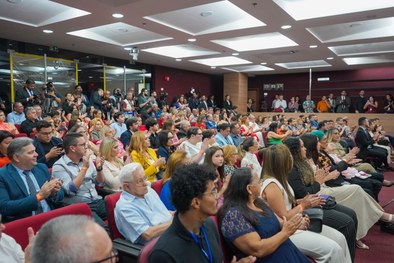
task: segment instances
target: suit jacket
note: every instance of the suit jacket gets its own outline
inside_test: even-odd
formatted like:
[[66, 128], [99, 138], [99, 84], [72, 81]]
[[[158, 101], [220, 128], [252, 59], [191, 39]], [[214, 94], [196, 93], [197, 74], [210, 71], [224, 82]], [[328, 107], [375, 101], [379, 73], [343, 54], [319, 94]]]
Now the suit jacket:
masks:
[[356, 134], [356, 143], [357, 145], [360, 149], [360, 156], [364, 156], [368, 148], [369, 147], [373, 147], [373, 144], [374, 142], [371, 136], [365, 132], [363, 128], [359, 127]]
[[[30, 95], [26, 88], [27, 87], [25, 87], [18, 89], [15, 93], [15, 101], [17, 102], [21, 102], [25, 108], [28, 107], [36, 105], [34, 104], [39, 104], [39, 103], [38, 99], [27, 101], [27, 98], [31, 96]], [[39, 92], [35, 89], [33, 89], [33, 93], [39, 98]]]
[[127, 130], [122, 133], [120, 137], [120, 140], [123, 144], [125, 150], [129, 145], [133, 134], [132, 133], [130, 130]]
[[343, 102], [341, 96], [338, 96], [336, 99], [336, 106], [337, 104], [336, 112], [339, 113], [348, 113], [351, 105], [351, 101], [349, 97], [347, 96], [345, 96], [345, 100]]
[[[44, 151], [44, 148], [36, 136], [33, 140], [33, 144], [36, 148], [36, 151], [38, 155], [37, 160], [38, 163], [42, 163], [47, 165], [49, 169], [50, 168], [53, 166], [48, 166], [45, 156], [48, 153]], [[55, 146], [62, 143], [62, 140], [58, 138], [53, 136], [51, 139], [50, 143], [54, 146]], [[61, 155], [58, 156], [54, 158], [54, 159], [58, 160], [61, 156]], [[54, 163], [53, 161], [52, 164]]]
[[206, 101], [201, 101], [198, 105], [198, 109], [201, 111], [203, 109], [206, 111], [208, 111], [208, 103], [207, 105]]
[[[10, 163], [0, 169], [0, 212], [5, 220], [6, 221], [10, 221], [31, 216], [33, 211], [36, 211], [38, 207], [38, 202], [35, 193], [29, 195], [25, 185], [14, 166]], [[38, 163], [31, 171], [34, 175], [40, 188], [45, 182], [50, 180], [51, 176], [46, 165]], [[46, 198], [48, 205], [52, 208], [54, 203], [63, 199], [64, 195], [62, 187], [61, 190], [53, 196]]]

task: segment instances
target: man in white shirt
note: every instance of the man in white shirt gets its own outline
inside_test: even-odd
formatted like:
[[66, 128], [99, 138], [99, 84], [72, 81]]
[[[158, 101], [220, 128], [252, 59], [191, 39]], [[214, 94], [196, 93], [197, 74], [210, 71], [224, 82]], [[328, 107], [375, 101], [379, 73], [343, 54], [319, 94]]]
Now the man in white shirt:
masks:
[[277, 111], [282, 110], [280, 111], [285, 112], [287, 108], [287, 102], [283, 99], [283, 95], [281, 95], [283, 94], [279, 95], [279, 99], [275, 101], [275, 103], [274, 107], [275, 111]]
[[209, 140], [207, 137], [202, 143], [202, 130], [197, 127], [190, 127], [188, 131], [187, 132], [187, 140], [181, 143], [181, 144], [178, 149], [182, 149], [186, 151], [188, 159], [189, 158], [190, 158], [192, 163], [203, 163], [204, 158], [206, 149], [209, 147]]

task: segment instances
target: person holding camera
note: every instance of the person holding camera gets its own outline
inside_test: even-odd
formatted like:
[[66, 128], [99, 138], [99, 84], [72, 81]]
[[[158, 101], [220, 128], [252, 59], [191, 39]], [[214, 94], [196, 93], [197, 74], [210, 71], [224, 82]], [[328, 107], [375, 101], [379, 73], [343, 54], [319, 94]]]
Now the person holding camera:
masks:
[[40, 104], [41, 102], [40, 96], [38, 91], [35, 88], [35, 81], [31, 79], [27, 79], [24, 87], [17, 90], [15, 94], [15, 101], [17, 102], [21, 102], [25, 108], [28, 107], [34, 106], [36, 104]]
[[53, 135], [53, 128], [51, 123], [47, 121], [38, 121], [36, 125], [36, 131], [37, 131], [36, 135], [33, 139], [33, 144], [35, 148], [38, 155], [37, 158], [37, 162], [47, 164], [48, 168], [52, 168], [53, 164], [62, 156], [63, 148], [62, 144], [62, 140], [54, 136]]
[[103, 97], [101, 109], [104, 114], [105, 118], [105, 120], [110, 120], [111, 118], [111, 112], [115, 105], [115, 103], [111, 98], [110, 99], [111, 95], [110, 91], [105, 91]]
[[43, 86], [43, 93], [42, 93], [45, 99], [44, 100], [43, 107], [46, 113], [47, 112], [52, 112], [55, 110], [59, 108], [62, 102], [61, 95], [56, 92], [55, 89], [55, 85], [52, 83], [54, 82], [48, 82], [45, 89], [45, 86]]

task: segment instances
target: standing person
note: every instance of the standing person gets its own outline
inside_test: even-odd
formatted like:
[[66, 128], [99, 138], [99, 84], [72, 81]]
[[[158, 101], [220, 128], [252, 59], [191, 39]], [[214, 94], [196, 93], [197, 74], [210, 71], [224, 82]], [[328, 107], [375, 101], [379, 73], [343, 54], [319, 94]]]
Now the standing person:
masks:
[[93, 93], [90, 100], [91, 105], [94, 106], [95, 109], [97, 109], [101, 110], [102, 106], [103, 96], [104, 92], [102, 88], [100, 88], [93, 92]]
[[351, 105], [351, 101], [345, 90], [343, 90], [342, 92], [341, 90], [341, 95], [336, 98], [336, 112], [339, 113], [349, 113], [349, 109]]
[[310, 95], [307, 95], [305, 100], [302, 105], [303, 108], [305, 113], [313, 113], [315, 108], [315, 104], [313, 100], [312, 101]]
[[[217, 211], [217, 191], [214, 184], [216, 176], [213, 169], [205, 165], [190, 164], [178, 167], [173, 174], [171, 181], [171, 196], [181, 196], [184, 198], [175, 198], [172, 200], [176, 211], [171, 226], [160, 237], [149, 256], [149, 263], [156, 263], [184, 262], [186, 258], [188, 263], [215, 262], [223, 262], [223, 257], [218, 234], [215, 224], [209, 217], [215, 215]], [[237, 262], [240, 263], [253, 263], [257, 259], [254, 257], [246, 257]], [[236, 263], [235, 256], [230, 263]]]
[[275, 102], [274, 107], [274, 111], [277, 112], [283, 112], [287, 111], [287, 104], [286, 99], [285, 101], [282, 94], [280, 94], [278, 98]]
[[367, 98], [365, 96], [365, 91], [363, 90], [362, 89], [359, 93], [359, 95], [355, 101], [355, 113], [365, 113], [365, 111], [364, 107], [367, 102]]
[[228, 114], [235, 109], [235, 105], [234, 107], [233, 104], [230, 98], [230, 95], [226, 95], [225, 98], [223, 108], [225, 108], [227, 112], [227, 114]]
[[204, 109], [205, 113], [208, 113], [208, 105], [206, 100], [206, 96], [204, 95], [202, 95], [200, 99], [200, 101], [198, 107], [198, 108], [201, 113]]
[[22, 103], [24, 107], [31, 107], [35, 105], [35, 104], [39, 104], [41, 103], [40, 96], [39, 92], [35, 89], [35, 81], [31, 79], [27, 79], [24, 87], [21, 88], [16, 91], [15, 96], [15, 101], [18, 102]]
[[142, 111], [146, 110], [147, 107], [151, 105], [151, 98], [148, 97], [148, 90], [145, 88], [144, 87], [141, 91], [140, 95], [138, 96], [137, 105], [139, 109], [139, 114]]
[[296, 101], [294, 96], [292, 97], [291, 97], [289, 102], [288, 104], [288, 108], [289, 112], [298, 112], [299, 104], [297, 103], [300, 103]]
[[378, 111], [378, 102], [376, 101], [374, 96], [370, 96], [367, 101], [364, 105], [365, 114], [366, 113], [377, 113]]
[[386, 94], [385, 98], [384, 109], [384, 113], [394, 113], [394, 102], [392, 96], [390, 94]]
[[330, 93], [328, 97], [328, 101], [330, 105], [330, 112], [334, 112], [333, 113], [337, 111], [335, 111], [336, 109], [336, 101], [334, 97], [334, 94], [332, 93]]
[[322, 96], [321, 100], [317, 103], [317, 107], [316, 108], [319, 113], [322, 113], [329, 112], [331, 107], [329, 101], [328, 102], [326, 96]]

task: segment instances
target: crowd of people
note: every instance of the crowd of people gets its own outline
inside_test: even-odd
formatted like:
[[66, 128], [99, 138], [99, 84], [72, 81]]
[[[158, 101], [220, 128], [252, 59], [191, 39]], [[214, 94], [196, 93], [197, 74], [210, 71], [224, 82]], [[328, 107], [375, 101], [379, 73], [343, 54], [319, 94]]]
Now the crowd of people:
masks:
[[[394, 102], [393, 97], [390, 93], [385, 95], [383, 107], [379, 105], [374, 95], [366, 96], [366, 95], [364, 90], [360, 90], [359, 94], [353, 102], [344, 89], [337, 97], [331, 92], [328, 96], [324, 95], [320, 97], [318, 101], [314, 102], [308, 94], [303, 101], [299, 96], [293, 96], [287, 102], [282, 94], [276, 94], [271, 106], [271, 111], [276, 112], [300, 112], [311, 113], [315, 112], [322, 113], [328, 112], [335, 113], [347, 113], [351, 112], [360, 113], [394, 113]], [[253, 111], [251, 108], [252, 103], [248, 101], [248, 111]]]
[[[36, 236], [28, 230], [33, 240], [25, 260], [18, 245], [4, 246], [2, 241], [12, 243], [12, 239], [4, 234], [0, 241], [0, 257], [7, 256], [8, 262], [80, 262], [79, 256], [86, 262], [102, 262], [117, 259], [108, 236], [102, 239], [100, 245], [92, 240], [91, 253], [83, 253], [82, 243], [74, 238], [79, 231], [86, 240], [91, 238], [88, 233], [105, 236], [107, 213], [103, 196], [114, 193], [121, 193], [114, 211], [116, 226], [124, 238], [134, 243], [144, 245], [155, 238], [159, 238], [149, 258], [149, 262], [221, 262], [223, 258], [219, 235], [223, 237], [233, 262], [309, 262], [310, 257], [316, 262], [354, 262], [355, 248], [370, 249], [363, 240], [372, 226], [379, 221], [382, 232], [394, 234], [394, 218], [379, 205], [379, 193], [382, 187], [391, 187], [394, 183], [384, 178], [384, 171], [391, 170], [394, 137], [385, 133], [378, 119], [359, 118], [357, 127], [348, 127], [346, 118], [331, 120], [318, 120], [318, 116], [310, 111], [298, 118], [287, 118], [279, 113], [273, 116], [256, 116], [252, 113], [238, 114], [229, 96], [225, 96], [225, 109], [216, 108], [215, 97], [196, 94], [176, 97], [169, 106], [162, 95], [158, 98], [156, 92], [149, 93], [144, 88], [136, 99], [131, 89], [124, 98], [117, 88], [112, 94], [100, 89], [87, 98], [79, 85], [63, 98], [55, 92], [53, 84], [48, 83], [45, 92], [35, 95], [34, 81], [28, 80], [23, 90], [18, 90], [14, 110], [5, 117], [5, 113], [0, 111], [0, 131], [0, 211], [3, 223], [35, 215], [75, 203], [87, 203], [91, 209], [94, 221], [80, 217], [60, 218], [48, 223]], [[62, 249], [60, 243], [65, 239], [74, 241], [78, 255], [71, 255]], [[79, 224], [68, 233], [56, 230], [69, 224], [69, 220]], [[157, 193], [150, 185], [162, 183], [161, 191]], [[320, 221], [313, 220], [312, 211], [320, 213]], [[279, 96], [277, 105], [284, 106], [283, 96]], [[58, 248], [50, 253], [42, 253], [49, 248]], [[321, 222], [319, 231], [311, 225]], [[212, 215], [218, 222], [218, 229], [212, 220]]]

